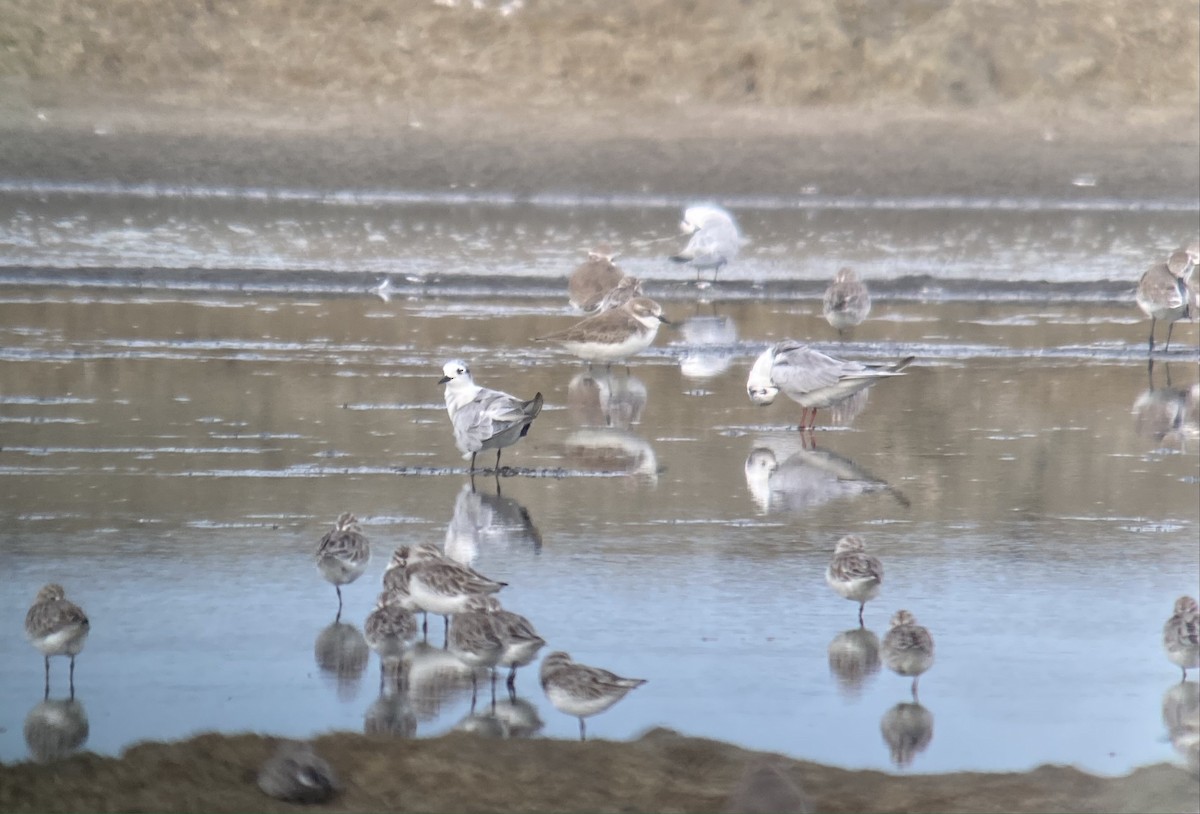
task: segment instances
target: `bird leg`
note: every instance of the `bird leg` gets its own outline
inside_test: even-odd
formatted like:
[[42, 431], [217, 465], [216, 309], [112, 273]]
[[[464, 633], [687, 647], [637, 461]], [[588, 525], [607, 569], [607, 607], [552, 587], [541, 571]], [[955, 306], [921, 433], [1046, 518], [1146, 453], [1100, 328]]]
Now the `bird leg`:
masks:
[[447, 615], [443, 617], [444, 619], [444, 641], [443, 650], [448, 649], [449, 616]]
[[507, 679], [506, 684], [511, 693], [515, 693], [515, 684], [516, 666], [512, 665]]
[[1153, 353], [1154, 347], [1154, 332], [1156, 320], [1153, 316], [1151, 319], [1151, 328], [1149, 340], [1149, 352]]
[[497, 675], [494, 667], [490, 669], [491, 686], [491, 710], [493, 714], [495, 713], [496, 699], [496, 687]]
[[476, 471], [475, 466], [477, 452], [473, 452], [472, 454], [470, 467], [468, 471], [469, 473], [473, 473]]
[[579, 716], [580, 741], [586, 741], [586, 732], [584, 718]]
[[918, 689], [919, 676], [915, 676], [913, 681], [911, 689], [912, 696], [914, 703], [919, 704]]
[[44, 700], [48, 700], [49, 690], [49, 655], [44, 656], [45, 670], [44, 695]]
[[472, 680], [472, 694], [470, 711], [473, 715], [476, 707], [477, 697], [477, 679], [476, 672], [473, 668], [471, 672]]
[[1169, 345], [1173, 329], [1175, 322], [1168, 322], [1168, 334], [1164, 348], [1164, 352], [1169, 352]]
[[860, 628], [864, 627], [863, 610], [864, 612], [865, 603], [860, 603], [860, 606], [858, 615], [858, 619], [860, 624]]
[[69, 676], [69, 690], [72, 701], [74, 697], [74, 680], [75, 656], [71, 655], [70, 659]]

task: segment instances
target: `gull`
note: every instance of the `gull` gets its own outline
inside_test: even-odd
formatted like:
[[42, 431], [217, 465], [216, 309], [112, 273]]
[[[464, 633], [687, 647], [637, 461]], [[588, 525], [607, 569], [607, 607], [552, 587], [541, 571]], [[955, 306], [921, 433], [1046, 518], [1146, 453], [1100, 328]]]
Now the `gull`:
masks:
[[1149, 352], [1154, 351], [1154, 331], [1157, 321], [1164, 320], [1168, 323], [1168, 332], [1164, 350], [1168, 351], [1171, 335], [1175, 321], [1188, 317], [1191, 294], [1187, 280], [1195, 264], [1188, 250], [1177, 250], [1170, 255], [1166, 262], [1155, 264], [1145, 271], [1139, 281], [1135, 294], [1135, 300], [1138, 306], [1152, 320], [1149, 341]]
[[49, 697], [49, 661], [51, 656], [65, 655], [70, 657], [69, 681], [71, 698], [75, 698], [73, 679], [76, 655], [82, 650], [90, 630], [90, 622], [82, 609], [65, 598], [65, 589], [60, 585], [51, 582], [40, 589], [28, 611], [25, 622], [26, 635], [33, 646], [43, 654], [45, 666], [44, 699]]
[[636, 297], [617, 307], [595, 314], [561, 331], [535, 338], [534, 341], [554, 341], [560, 343], [566, 350], [591, 364], [600, 361], [609, 366], [615, 361], [623, 360], [646, 349], [653, 343], [660, 324], [672, 324], [663, 314], [661, 306], [650, 298]]
[[540, 668], [540, 682], [548, 699], [560, 712], [577, 717], [579, 721], [580, 739], [586, 740], [585, 718], [605, 711], [624, 697], [629, 691], [646, 683], [644, 679], [623, 678], [603, 669], [574, 662], [566, 652], [557, 651], [545, 656]]
[[1200, 667], [1200, 609], [1196, 600], [1189, 596], [1181, 596], [1174, 604], [1173, 614], [1163, 626], [1163, 645], [1169, 660], [1181, 669], [1183, 674], [1182, 680], [1186, 681], [1188, 668]]
[[701, 269], [712, 268], [714, 281], [721, 268], [736, 257], [740, 248], [741, 238], [736, 224], [731, 214], [722, 208], [710, 205], [697, 205], [686, 208], [680, 227], [684, 234], [690, 235], [690, 240], [683, 250], [669, 259], [676, 262], [689, 264], [696, 269], [698, 282]]
[[934, 643], [931, 635], [925, 627], [918, 625], [915, 616], [907, 610], [897, 610], [890, 620], [890, 628], [881, 644], [884, 662], [889, 669], [902, 676], [913, 676], [912, 689], [913, 700], [917, 702], [918, 682], [920, 676], [932, 666], [934, 659]]
[[353, 514], [347, 512], [339, 516], [333, 529], [326, 533], [320, 541], [316, 555], [317, 565], [325, 579], [335, 586], [339, 603], [336, 621], [340, 619], [342, 608], [342, 598], [340, 586], [351, 583], [358, 579], [366, 569], [371, 555], [369, 541], [361, 531]]
[[747, 393], [753, 403], [760, 406], [771, 405], [780, 391], [802, 406], [801, 429], [810, 429], [815, 426], [816, 411], [820, 408], [833, 406], [884, 378], [896, 376], [915, 359], [912, 355], [889, 364], [871, 364], [836, 359], [793, 340], [784, 340], [767, 348], [755, 361], [747, 381]]
[[853, 270], [847, 267], [839, 270], [832, 282], [825, 292], [823, 300], [823, 315], [830, 325], [838, 331], [839, 336], [843, 336], [846, 330], [860, 324], [870, 312], [871, 300], [868, 289]]
[[453, 427], [456, 445], [465, 458], [470, 456], [471, 462], [469, 471], [474, 473], [476, 456], [480, 450], [496, 449], [496, 473], [498, 478], [500, 457], [503, 448], [513, 445], [527, 434], [532, 423], [542, 409], [544, 399], [539, 391], [532, 400], [524, 401], [504, 392], [482, 387], [474, 383], [468, 364], [460, 359], [444, 363], [440, 384], [445, 385], [445, 402]]
[[863, 612], [866, 602], [872, 599], [878, 594], [883, 578], [883, 568], [878, 558], [866, 553], [862, 539], [856, 535], [846, 535], [837, 542], [834, 556], [827, 569], [825, 577], [827, 584], [842, 597], [859, 603], [858, 623], [863, 627]]

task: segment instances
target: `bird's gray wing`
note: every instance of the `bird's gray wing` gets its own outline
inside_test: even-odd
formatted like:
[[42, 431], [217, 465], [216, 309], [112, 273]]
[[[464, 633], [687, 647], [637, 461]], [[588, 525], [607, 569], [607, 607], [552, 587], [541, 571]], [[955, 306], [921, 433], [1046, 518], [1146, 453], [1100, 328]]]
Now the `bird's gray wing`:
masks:
[[835, 386], [846, 375], [860, 372], [864, 369], [861, 364], [834, 359], [807, 346], [789, 345], [781, 348], [777, 345], [770, 377], [775, 385], [786, 393], [806, 393]]
[[531, 417], [525, 410], [526, 402], [503, 392], [483, 388], [474, 400], [463, 407], [456, 413], [453, 420], [455, 438], [461, 450], [476, 452], [481, 449], [484, 442], [518, 423], [530, 421]]

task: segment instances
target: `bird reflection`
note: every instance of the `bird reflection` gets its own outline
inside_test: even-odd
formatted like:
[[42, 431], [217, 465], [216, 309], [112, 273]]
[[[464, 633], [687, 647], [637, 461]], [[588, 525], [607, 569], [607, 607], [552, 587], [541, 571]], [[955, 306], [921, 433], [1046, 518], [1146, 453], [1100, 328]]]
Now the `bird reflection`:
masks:
[[648, 442], [628, 431], [615, 429], [580, 429], [568, 435], [563, 442], [563, 455], [573, 466], [587, 471], [630, 475], [656, 482], [660, 470], [655, 452]]
[[929, 745], [933, 736], [933, 714], [919, 703], [902, 702], [895, 705], [885, 713], [881, 720], [881, 733], [888, 746], [892, 761], [897, 768], [907, 768], [918, 754], [924, 751]]
[[567, 398], [569, 411], [576, 422], [581, 426], [626, 429], [640, 422], [648, 399], [647, 389], [642, 381], [635, 376], [623, 373], [615, 373], [607, 369], [596, 368], [577, 373], [568, 385]]
[[491, 710], [489, 706], [486, 711], [471, 711], [453, 727], [454, 731], [469, 733], [488, 739], [501, 739], [505, 737], [504, 725]]
[[1133, 406], [1135, 421], [1135, 431], [1138, 435], [1170, 448], [1185, 451], [1188, 441], [1195, 442], [1200, 436], [1200, 382], [1185, 388], [1172, 386], [1169, 365], [1164, 365], [1165, 385], [1156, 389], [1154, 385], [1154, 364], [1152, 360], [1148, 367], [1148, 388], [1139, 395]]
[[381, 685], [380, 694], [364, 714], [364, 733], [368, 735], [385, 735], [398, 738], [413, 738], [417, 730], [417, 719], [406, 694], [400, 691], [400, 683], [388, 681]]
[[1162, 702], [1162, 712], [1163, 722], [1173, 747], [1183, 757], [1192, 773], [1200, 773], [1200, 684], [1192, 680], [1173, 684], [1164, 694]]
[[473, 482], [463, 485], [456, 499], [452, 517], [446, 531], [444, 549], [447, 557], [466, 565], [474, 564], [481, 548], [508, 547], [529, 547], [534, 553], [541, 552], [542, 536], [526, 508], [513, 498], [475, 490]]
[[837, 634], [828, 645], [828, 659], [830, 672], [836, 677], [838, 689], [845, 698], [857, 698], [861, 695], [869, 678], [879, 672], [881, 666], [880, 641], [877, 635], [865, 628], [854, 628]]
[[409, 704], [418, 721], [431, 721], [439, 715], [444, 705], [459, 697], [466, 698], [471, 694], [473, 671], [448, 650], [434, 647], [424, 642], [418, 642], [405, 653], [406, 686]]
[[506, 738], [522, 738], [531, 737], [541, 731], [544, 725], [535, 705], [525, 699], [513, 695], [498, 701], [491, 713], [504, 725]]
[[831, 451], [802, 443], [801, 449], [763, 445], [755, 447], [745, 461], [744, 469], [747, 486], [755, 502], [763, 513], [782, 511], [804, 511], [837, 499], [854, 498], [866, 493], [888, 492], [904, 507], [910, 506], [908, 499], [898, 490], [867, 472], [852, 461]]
[[684, 376], [693, 379], [705, 379], [714, 377], [726, 371], [732, 362], [732, 354], [723, 348], [737, 341], [737, 326], [731, 317], [716, 315], [696, 315], [685, 320], [680, 327], [688, 347], [680, 361], [681, 371]]
[[363, 633], [354, 625], [335, 621], [321, 630], [314, 643], [314, 653], [317, 665], [323, 674], [336, 682], [338, 697], [344, 701], [353, 700], [357, 695], [361, 678], [365, 672], [369, 658], [370, 649]]
[[24, 722], [24, 737], [31, 756], [38, 762], [50, 762], [66, 757], [81, 748], [89, 737], [89, 723], [84, 704], [77, 698], [73, 697], [69, 699], [44, 700], [33, 707], [28, 713]]

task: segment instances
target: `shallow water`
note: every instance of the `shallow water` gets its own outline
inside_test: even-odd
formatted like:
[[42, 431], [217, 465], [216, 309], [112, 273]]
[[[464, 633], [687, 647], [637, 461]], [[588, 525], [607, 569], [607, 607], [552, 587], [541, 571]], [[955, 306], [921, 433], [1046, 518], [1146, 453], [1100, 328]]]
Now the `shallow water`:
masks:
[[[1141, 324], [1127, 304], [881, 303], [850, 344], [838, 346], [813, 301], [671, 303], [668, 312], [686, 322], [625, 371], [588, 371], [558, 351], [526, 340], [572, 320], [558, 300], [393, 300], [226, 294], [195, 297], [66, 289], [0, 288], [0, 495], [4, 505], [2, 599], [0, 760], [27, 758], [23, 719], [42, 699], [42, 660], [24, 643], [19, 621], [40, 584], [58, 580], [89, 613], [94, 629], [77, 665], [76, 692], [90, 723], [85, 747], [110, 754], [138, 740], [244, 728], [300, 736], [335, 728], [440, 734], [467, 718], [470, 685], [436, 683], [441, 621], [434, 619], [416, 698], [378, 699], [378, 664], [357, 638], [393, 546], [435, 540], [509, 585], [503, 602], [533, 620], [552, 648], [650, 682], [588, 725], [593, 737], [629, 738], [655, 724], [839, 765], [929, 771], [1023, 768], [1054, 761], [1110, 774], [1174, 756], [1161, 715], [1164, 697], [1179, 681], [1158, 640], [1173, 599], [1200, 579], [1195, 326], [1180, 324], [1172, 357], [1147, 374]], [[749, 363], [767, 339], [811, 335], [825, 349], [867, 359], [920, 354], [909, 375], [883, 383], [837, 425], [824, 413], [811, 450], [794, 428], [799, 409], [787, 402], [756, 409], [743, 394]], [[884, 592], [866, 610], [867, 629], [880, 638], [894, 609], [910, 608], [936, 637], [937, 663], [920, 681], [921, 710], [910, 707], [909, 681], [844, 657], [833, 672], [828, 649], [856, 627], [855, 608], [823, 585], [823, 572], [837, 537], [859, 532], [886, 565]], [[477, 477], [473, 494], [452, 441], [436, 381], [443, 359], [464, 355], [482, 383], [548, 401], [529, 438], [505, 453], [504, 464], [558, 476], [502, 478]], [[346, 589], [345, 627], [331, 629], [337, 601], [310, 559], [317, 540], [343, 510], [362, 517], [376, 553], [365, 577]], [[577, 723], [548, 706], [529, 667], [516, 680], [522, 706], [500, 705], [518, 731], [575, 738]], [[51, 698], [66, 696], [66, 662], [53, 663]], [[880, 728], [908, 722], [895, 756]], [[1190, 396], [1192, 417], [1175, 420]]]

